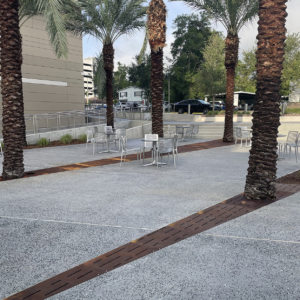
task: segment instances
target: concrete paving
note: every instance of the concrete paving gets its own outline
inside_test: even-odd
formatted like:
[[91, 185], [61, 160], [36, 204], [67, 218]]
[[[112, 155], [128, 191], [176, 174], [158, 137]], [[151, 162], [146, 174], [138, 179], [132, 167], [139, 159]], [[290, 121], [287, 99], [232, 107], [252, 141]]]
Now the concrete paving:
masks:
[[[249, 148], [225, 147], [179, 154], [180, 165], [176, 170], [171, 164], [162, 168], [140, 166], [137, 161], [127, 162], [121, 167], [117, 164], [4, 182], [0, 182], [0, 299], [6, 297], [148, 233], [187, 216], [243, 192], [248, 163]], [[144, 300], [241, 299], [299, 299], [300, 291], [300, 244], [299, 193], [285, 199], [180, 242], [50, 298], [71, 300], [93, 299]], [[101, 154], [93, 155], [84, 151], [84, 145], [31, 150], [25, 152], [27, 170], [49, 166], [100, 159]], [[292, 160], [278, 161], [278, 177], [299, 169], [293, 156]]]

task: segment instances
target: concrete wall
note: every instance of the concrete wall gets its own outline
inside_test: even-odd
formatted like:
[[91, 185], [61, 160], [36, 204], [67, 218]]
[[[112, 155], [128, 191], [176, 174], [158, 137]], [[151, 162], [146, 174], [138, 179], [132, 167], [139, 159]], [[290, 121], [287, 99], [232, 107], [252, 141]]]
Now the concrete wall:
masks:
[[[29, 20], [21, 27], [21, 31], [23, 39], [23, 64], [22, 68], [25, 114], [34, 114], [72, 110], [84, 110], [84, 99], [83, 78], [81, 74], [83, 70], [82, 59], [82, 37], [68, 36], [69, 48], [68, 59], [57, 59], [49, 42], [49, 39], [45, 29], [46, 24], [41, 17], [36, 17]], [[2, 102], [0, 97], [0, 115], [2, 112]]]

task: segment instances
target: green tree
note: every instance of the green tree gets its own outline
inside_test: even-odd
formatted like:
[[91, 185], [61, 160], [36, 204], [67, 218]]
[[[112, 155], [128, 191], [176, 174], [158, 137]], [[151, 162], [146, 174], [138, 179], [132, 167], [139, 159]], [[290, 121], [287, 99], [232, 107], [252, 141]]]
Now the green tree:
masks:
[[129, 81], [134, 85], [139, 87], [142, 89], [148, 105], [150, 100], [151, 92], [151, 56], [147, 53], [141, 60], [139, 63], [139, 58], [137, 55], [135, 58], [136, 62], [133, 62], [128, 68]]
[[[285, 54], [284, 55], [283, 69], [281, 77], [281, 87], [280, 94], [283, 96], [288, 95], [296, 89], [300, 87], [300, 33], [288, 33], [286, 40], [286, 44], [284, 50]], [[242, 60], [240, 60], [237, 69], [235, 81], [235, 91], [240, 90], [250, 92], [256, 92], [256, 77], [257, 79], [256, 70], [256, 47], [251, 49], [243, 52]]]
[[47, 24], [46, 28], [55, 52], [58, 57], [67, 56], [68, 49], [66, 33], [66, 16], [65, 11], [78, 8], [76, 0], [68, 0], [64, 1], [56, 0], [0, 0], [0, 21], [1, 39], [0, 44], [1, 52], [0, 56], [1, 62], [1, 89], [3, 110], [2, 131], [4, 143], [4, 156], [2, 177], [5, 179], [12, 179], [22, 177], [24, 173], [23, 154], [23, 147], [26, 142], [26, 130], [24, 116], [23, 92], [21, 67], [22, 65], [22, 38], [20, 32], [20, 21], [24, 22], [28, 19], [33, 16], [39, 15], [43, 16]]
[[243, 91], [255, 93], [256, 91], [256, 57], [255, 53], [256, 49], [252, 47], [252, 49], [243, 51], [243, 57], [241, 61], [240, 59], [236, 70], [235, 85], [235, 90], [238, 91]]
[[123, 89], [131, 85], [128, 79], [128, 68], [126, 65], [122, 65], [119, 61], [117, 64], [118, 66], [118, 70], [114, 72], [113, 85], [114, 95], [114, 99], [118, 99], [118, 95], [117, 92], [118, 90]]
[[252, 145], [250, 152], [248, 173], [246, 178], [245, 193], [245, 197], [250, 200], [276, 200], [276, 188], [277, 140], [278, 128], [280, 124], [280, 108], [279, 106], [281, 98], [280, 92], [281, 84], [281, 74], [283, 69], [284, 53], [284, 49], [286, 37], [286, 30], [285, 25], [287, 13], [286, 12], [286, 4], [287, 0], [259, 0], [258, 43], [256, 54], [257, 62], [257, 78], [256, 101], [253, 114], [252, 127], [253, 132]]
[[300, 33], [293, 33], [287, 35], [286, 44], [284, 51], [285, 53], [284, 58], [282, 75], [281, 79], [282, 83], [281, 84], [281, 88], [280, 92], [282, 96], [288, 95], [300, 87]]
[[202, 53], [211, 34], [209, 20], [206, 14], [202, 14], [196, 15], [195, 13], [190, 15], [181, 15], [176, 18], [173, 23], [175, 30], [173, 33], [175, 39], [171, 46], [171, 52], [173, 60], [171, 74], [172, 72], [171, 81], [171, 96], [172, 102], [180, 101], [187, 97], [188, 97], [190, 88], [192, 84], [192, 80], [193, 76], [197, 71], [203, 60], [203, 55]]
[[226, 70], [224, 65], [225, 55], [225, 47], [224, 40], [219, 34], [215, 33], [210, 36], [209, 40], [204, 50], [203, 55], [204, 61], [201, 66], [199, 72], [195, 75], [193, 89], [194, 87], [194, 97], [196, 98], [198, 94], [202, 95], [207, 93], [213, 100], [213, 111], [214, 109], [215, 95], [224, 91], [226, 87]]
[[123, 35], [132, 35], [138, 30], [145, 27], [145, 21], [143, 20], [146, 14], [147, 9], [144, 5], [146, 1], [142, 0], [78, 0], [82, 9], [82, 12], [74, 10], [70, 16], [70, 21], [68, 29], [75, 33], [88, 34], [93, 36], [99, 40], [103, 46], [102, 52], [103, 54], [104, 68], [106, 76], [106, 90], [107, 112], [107, 126], [114, 126], [113, 99], [113, 81], [114, 59], [114, 49], [113, 45], [118, 38]]
[[[183, 0], [185, 3], [194, 8], [201, 11], [205, 11], [212, 17], [223, 25], [227, 31], [227, 36], [225, 42], [226, 51], [225, 54], [225, 65], [227, 72], [226, 95], [226, 101], [225, 124], [223, 140], [225, 142], [231, 142], [234, 140], [233, 135], [233, 111], [234, 89], [235, 69], [238, 62], [238, 57], [239, 39], [238, 34], [241, 28], [247, 23], [252, 21], [256, 18], [258, 10], [258, 0]], [[179, 0], [171, 0], [174, 1], [181, 1]]]

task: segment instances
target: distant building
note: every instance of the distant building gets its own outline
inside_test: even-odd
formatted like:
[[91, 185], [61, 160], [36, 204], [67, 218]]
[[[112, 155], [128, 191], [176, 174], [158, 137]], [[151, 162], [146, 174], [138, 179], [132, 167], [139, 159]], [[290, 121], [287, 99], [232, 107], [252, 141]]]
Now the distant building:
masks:
[[289, 102], [300, 102], [300, 90], [299, 88], [297, 89], [289, 95]]
[[94, 98], [95, 97], [94, 88], [94, 80], [93, 82], [94, 75], [95, 57], [88, 57], [83, 60], [83, 66], [84, 86], [84, 94], [86, 99]]
[[118, 97], [120, 102], [124, 103], [128, 102], [131, 103], [135, 102], [140, 104], [144, 104], [145, 102], [144, 92], [141, 88], [133, 86], [131, 86], [117, 91], [119, 97]]
[[[46, 25], [42, 17], [33, 17], [28, 20], [21, 26], [23, 63], [22, 67], [24, 103], [25, 114], [36, 114], [65, 111], [80, 110], [84, 109], [83, 97], [82, 66], [82, 38], [78, 36], [68, 35], [68, 39], [69, 51], [67, 59], [58, 59], [54, 53], [53, 49], [49, 42], [49, 37], [45, 29]], [[2, 113], [2, 101], [0, 96], [0, 116]]]

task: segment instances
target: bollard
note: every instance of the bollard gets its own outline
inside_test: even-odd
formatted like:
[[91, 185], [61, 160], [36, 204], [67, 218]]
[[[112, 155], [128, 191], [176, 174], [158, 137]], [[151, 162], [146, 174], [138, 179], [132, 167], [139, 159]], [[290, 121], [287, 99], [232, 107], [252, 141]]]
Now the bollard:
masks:
[[244, 106], [244, 111], [246, 114], [248, 110], [248, 106], [247, 102]]
[[188, 114], [190, 114], [191, 110], [191, 105], [189, 103], [188, 108]]

